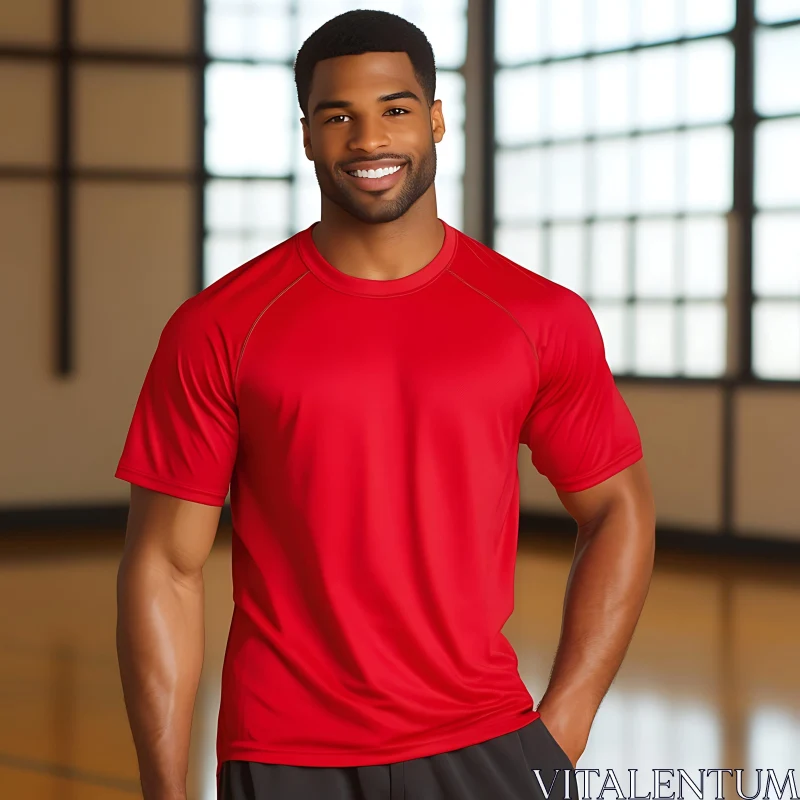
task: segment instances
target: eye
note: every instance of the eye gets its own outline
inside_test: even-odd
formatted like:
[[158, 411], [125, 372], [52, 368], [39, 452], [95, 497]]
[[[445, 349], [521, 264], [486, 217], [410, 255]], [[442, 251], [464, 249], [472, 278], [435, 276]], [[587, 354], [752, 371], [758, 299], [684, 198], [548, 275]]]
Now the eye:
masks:
[[[390, 109], [387, 113], [394, 112], [401, 112], [402, 115], [406, 114], [409, 112], [405, 109], [399, 108], [392, 108], [394, 109]], [[396, 116], [396, 113], [391, 115]]]
[[348, 118], [348, 115], [338, 115], [334, 117], [333, 117], [326, 121], [325, 125], [326, 124], [333, 122], [337, 120]]

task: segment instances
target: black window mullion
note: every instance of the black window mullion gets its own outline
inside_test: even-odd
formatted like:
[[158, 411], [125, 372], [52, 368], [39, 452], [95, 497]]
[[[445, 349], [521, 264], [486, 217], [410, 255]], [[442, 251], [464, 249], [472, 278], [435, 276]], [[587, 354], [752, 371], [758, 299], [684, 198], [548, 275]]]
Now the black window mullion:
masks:
[[72, 150], [72, 93], [72, 33], [73, 9], [71, 0], [61, 0], [58, 7], [59, 38], [58, 47], [57, 147], [56, 160], [55, 207], [57, 235], [57, 255], [55, 267], [56, 301], [55, 350], [55, 370], [58, 375], [68, 377], [74, 370], [73, 301], [73, 252], [72, 221], [73, 217]]
[[737, 21], [733, 32], [735, 67], [733, 131], [734, 135], [733, 200], [734, 218], [739, 222], [738, 239], [738, 263], [734, 275], [737, 282], [736, 295], [739, 299], [738, 329], [735, 333], [739, 337], [737, 350], [739, 361], [730, 374], [740, 380], [753, 380], [752, 322], [754, 297], [752, 280], [753, 268], [754, 170], [754, 144], [756, 119], [754, 89], [754, 62], [755, 0], [737, 0]]
[[206, 225], [205, 218], [206, 208], [205, 197], [208, 179], [205, 163], [206, 117], [206, 72], [207, 60], [205, 56], [206, 48], [206, 0], [194, 0], [194, 31], [195, 71], [194, 75], [195, 109], [195, 161], [194, 165], [195, 215], [195, 262], [194, 293], [201, 291], [205, 284], [205, 255]]
[[481, 240], [487, 246], [493, 249], [495, 241], [496, 213], [496, 193], [495, 189], [497, 148], [495, 115], [496, 111], [495, 81], [498, 68], [496, 56], [496, 0], [480, 0], [482, 15], [481, 26], [483, 67], [481, 71], [482, 87], [483, 152], [482, 177], [483, 202]]

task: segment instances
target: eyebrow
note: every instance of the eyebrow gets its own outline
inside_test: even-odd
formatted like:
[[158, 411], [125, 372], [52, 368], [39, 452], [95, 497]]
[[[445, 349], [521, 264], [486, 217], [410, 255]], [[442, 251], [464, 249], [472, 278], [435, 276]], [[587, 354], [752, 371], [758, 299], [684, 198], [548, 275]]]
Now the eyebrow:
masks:
[[[317, 103], [312, 114], [315, 115], [321, 111], [332, 109], [349, 108], [354, 104], [350, 101], [342, 100], [324, 100]], [[391, 102], [402, 99], [411, 99], [421, 104], [421, 100], [418, 95], [411, 91], [406, 90], [380, 96], [377, 101], [382, 103]]]

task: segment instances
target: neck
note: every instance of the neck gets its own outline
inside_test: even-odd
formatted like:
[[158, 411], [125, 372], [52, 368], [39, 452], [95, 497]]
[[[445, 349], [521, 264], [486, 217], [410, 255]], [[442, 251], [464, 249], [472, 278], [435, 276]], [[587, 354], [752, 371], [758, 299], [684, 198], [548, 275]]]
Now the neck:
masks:
[[434, 188], [432, 187], [401, 217], [392, 222], [371, 224], [360, 221], [323, 196], [321, 221], [313, 228], [313, 241], [323, 257], [332, 265], [341, 271], [356, 277], [379, 280], [391, 280], [413, 273], [430, 263], [440, 250], [444, 241], [444, 229], [438, 218]]

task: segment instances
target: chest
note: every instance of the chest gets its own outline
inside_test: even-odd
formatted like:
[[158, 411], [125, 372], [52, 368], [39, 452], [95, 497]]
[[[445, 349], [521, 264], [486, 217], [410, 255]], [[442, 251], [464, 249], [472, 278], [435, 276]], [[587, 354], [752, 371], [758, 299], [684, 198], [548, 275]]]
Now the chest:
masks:
[[527, 337], [507, 314], [479, 297], [464, 295], [447, 300], [432, 293], [393, 298], [361, 298], [333, 293], [326, 303], [311, 299], [264, 317], [253, 332], [242, 359], [237, 387], [242, 428], [257, 427], [278, 435], [286, 431], [307, 436], [328, 436], [330, 429], [358, 438], [373, 430], [421, 428], [476, 436], [491, 435], [514, 438], [530, 406], [535, 379], [535, 360]]

